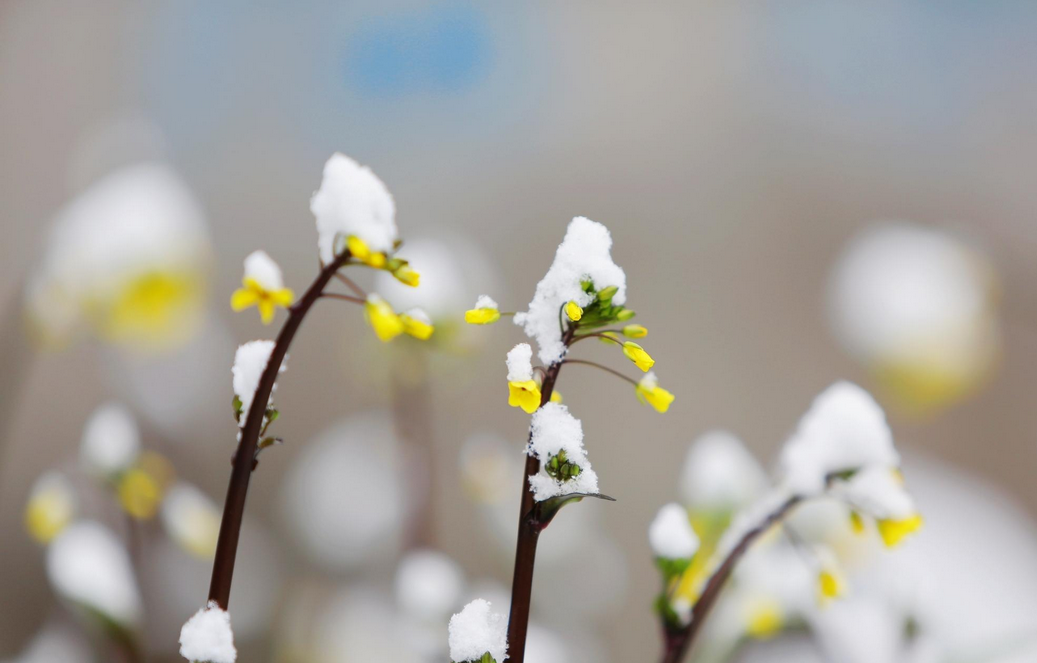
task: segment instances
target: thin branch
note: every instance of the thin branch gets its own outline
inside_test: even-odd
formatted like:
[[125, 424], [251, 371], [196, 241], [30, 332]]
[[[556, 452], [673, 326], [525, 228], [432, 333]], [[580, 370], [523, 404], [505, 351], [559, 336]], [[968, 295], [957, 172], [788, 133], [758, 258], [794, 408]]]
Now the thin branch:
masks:
[[618, 371], [598, 363], [586, 360], [572, 359], [567, 359], [560, 362], [564, 364], [577, 364], [591, 366], [607, 372], [635, 386], [636, 387], [640, 383]]
[[217, 603], [225, 611], [228, 605], [240, 532], [244, 515], [245, 504], [259, 436], [262, 426], [265, 409], [262, 405], [267, 403], [283, 360], [291, 343], [303, 320], [314, 303], [319, 299], [328, 283], [349, 258], [350, 254], [348, 250], [342, 253], [329, 265], [323, 268], [300, 300], [290, 307], [288, 318], [278, 335], [267, 364], [262, 374], [244, 425], [232, 468], [215, 555], [208, 599]]
[[[508, 662], [513, 663], [523, 663], [528, 627], [536, 549], [541, 528], [535, 520], [534, 512], [535, 500], [528, 479], [540, 472], [540, 463], [536, 455], [527, 455], [522, 484], [522, 494], [513, 577], [510, 614], [508, 628]], [[546, 369], [541, 387], [541, 406], [549, 402], [563, 361], [559, 361]], [[571, 324], [562, 337], [563, 344], [568, 347], [574, 337], [576, 326]]]
[[337, 271], [336, 271], [334, 276], [348, 287], [359, 297], [366, 301], [367, 297], [367, 293], [353, 281], [344, 275]]
[[582, 340], [589, 338], [597, 337], [618, 345], [622, 345], [623, 341], [620, 340], [609, 335], [609, 333], [622, 334], [621, 330], [604, 330], [597, 332], [590, 332], [585, 334], [581, 334], [575, 337], [572, 343], [574, 344]]
[[730, 576], [738, 562], [742, 558], [754, 541], [766, 532], [771, 526], [785, 518], [791, 510], [803, 500], [802, 496], [795, 495], [790, 497], [771, 513], [758, 525], [744, 534], [740, 540], [709, 579], [702, 593], [692, 609], [689, 623], [681, 628], [666, 631], [666, 648], [662, 659], [662, 663], [680, 663], [686, 655], [709, 613], [714, 606], [724, 585]]
[[366, 303], [365, 300], [360, 298], [338, 293], [323, 293], [319, 296], [322, 298], [331, 298], [350, 302], [362, 305]]

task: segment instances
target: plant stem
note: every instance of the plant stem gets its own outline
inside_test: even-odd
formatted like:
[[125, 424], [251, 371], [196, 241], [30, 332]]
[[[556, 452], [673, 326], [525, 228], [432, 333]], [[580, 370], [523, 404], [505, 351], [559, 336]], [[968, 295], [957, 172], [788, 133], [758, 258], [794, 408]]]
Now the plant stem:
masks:
[[590, 361], [573, 359], [568, 359], [561, 362], [565, 364], [580, 364], [594, 367], [607, 372], [637, 387], [638, 382], [618, 371], [598, 363]]
[[347, 249], [321, 271], [300, 300], [290, 307], [289, 316], [277, 337], [276, 342], [259, 382], [241, 434], [241, 438], [233, 463], [214, 560], [208, 600], [214, 601], [225, 611], [228, 607], [229, 599], [240, 532], [242, 524], [247, 493], [265, 410], [282, 362], [293, 339], [304, 318], [314, 303], [319, 299], [330, 280], [347, 261], [350, 255]]
[[744, 534], [742, 538], [712, 575], [692, 609], [689, 624], [678, 629], [666, 629], [665, 634], [666, 642], [662, 663], [679, 663], [683, 660], [716, 602], [725, 583], [730, 576], [738, 562], [744, 555], [752, 544], [774, 524], [784, 519], [792, 509], [802, 501], [803, 497], [794, 495], [790, 497], [771, 513], [758, 525]]
[[[529, 478], [538, 474], [540, 469], [539, 459], [534, 455], [527, 455], [522, 485], [522, 496], [513, 577], [510, 616], [508, 627], [508, 662], [513, 663], [523, 663], [528, 626], [536, 550], [541, 527], [536, 520], [534, 496], [529, 484]], [[560, 370], [565, 361], [560, 360], [546, 369], [541, 387], [541, 406], [549, 402]], [[567, 349], [575, 334], [576, 326], [572, 324], [563, 335], [563, 343]]]

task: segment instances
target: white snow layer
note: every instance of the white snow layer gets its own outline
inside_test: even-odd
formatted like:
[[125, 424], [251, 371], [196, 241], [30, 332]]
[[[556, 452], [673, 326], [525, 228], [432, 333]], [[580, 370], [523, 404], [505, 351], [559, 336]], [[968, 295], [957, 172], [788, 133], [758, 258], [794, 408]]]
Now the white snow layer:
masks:
[[875, 518], [899, 520], [911, 517], [916, 511], [914, 501], [905, 488], [901, 480], [890, 467], [872, 466], [857, 473], [847, 481], [837, 482], [830, 491], [833, 496], [840, 498], [856, 509]]
[[507, 649], [507, 622], [502, 615], [491, 611], [491, 604], [482, 599], [476, 599], [464, 607], [462, 611], [451, 617], [448, 630], [448, 642], [451, 660], [457, 663], [463, 663], [469, 661], [477, 661], [488, 651], [497, 663], [504, 663]]
[[688, 514], [684, 507], [676, 503], [670, 503], [661, 508], [649, 528], [649, 540], [652, 550], [656, 557], [668, 559], [690, 559], [699, 548], [699, 540], [691, 526]]
[[138, 622], [141, 611], [141, 600], [129, 556], [116, 537], [101, 524], [91, 521], [80, 521], [64, 529], [47, 550], [46, 569], [51, 583], [59, 594], [72, 602], [92, 608], [120, 624], [133, 626]]
[[326, 162], [320, 189], [312, 195], [310, 208], [316, 219], [320, 259], [326, 264], [332, 262], [342, 245], [342, 240], [354, 235], [365, 242], [370, 250], [377, 252], [387, 252], [392, 250], [398, 238], [398, 232], [395, 220], [395, 203], [385, 184], [366, 166], [362, 166], [344, 154], [336, 153]]
[[521, 343], [516, 345], [507, 354], [506, 362], [508, 370], [508, 374], [507, 378], [509, 382], [521, 382], [528, 381], [533, 379], [533, 370], [531, 362], [532, 352], [531, 346], [526, 343]]
[[499, 309], [497, 302], [489, 296], [484, 294], [479, 296], [476, 301], [474, 308], [478, 309], [482, 308]]
[[283, 274], [278, 264], [263, 250], [256, 250], [246, 257], [244, 263], [244, 275], [246, 279], [252, 279], [262, 288], [268, 291], [276, 291], [284, 288]]
[[[242, 403], [242, 414], [239, 422], [243, 424], [247, 418], [255, 393], [275, 345], [274, 341], [266, 340], [254, 340], [240, 345], [236, 352], [232, 372], [233, 391]], [[283, 373], [286, 369], [285, 363], [287, 359], [287, 355], [280, 368], [279, 373]], [[272, 390], [268, 404], [273, 401], [273, 390]]]
[[528, 311], [516, 314], [513, 321], [524, 328], [526, 334], [538, 342], [540, 359], [546, 366], [560, 361], [564, 353], [559, 318], [561, 308], [567, 301], [575, 301], [581, 306], [587, 306], [593, 298], [582, 290], [581, 281], [592, 280], [596, 291], [612, 285], [619, 288], [612, 301], [622, 305], [626, 299], [626, 277], [622, 269], [613, 262], [610, 253], [612, 241], [609, 231], [605, 226], [584, 217], [576, 217], [570, 222], [565, 236], [556, 253], [553, 263], [544, 277], [538, 284]]
[[896, 467], [900, 462], [884, 412], [871, 395], [857, 385], [845, 381], [835, 383], [817, 396], [782, 451], [781, 464], [787, 486], [798, 494], [809, 495], [820, 493], [829, 474], [858, 469], [873, 465]]
[[90, 417], [85, 426], [80, 449], [81, 460], [88, 470], [102, 476], [109, 476], [128, 469], [137, 458], [140, 448], [140, 439], [138, 427], [129, 409], [120, 403], [110, 402], [97, 408]]
[[229, 613], [223, 610], [214, 602], [209, 602], [207, 606], [201, 609], [183, 625], [180, 636], [180, 654], [188, 660], [201, 663], [234, 663], [237, 656]]
[[[592, 469], [583, 444], [583, 432], [581, 422], [569, 413], [567, 406], [548, 402], [533, 414], [531, 422], [531, 436], [527, 452], [537, 457], [541, 463], [540, 473], [529, 478], [536, 501], [542, 501], [552, 497], [574, 493], [595, 494], [599, 492], [597, 475]], [[567, 461], [577, 465], [582, 469], [579, 475], [564, 482], [558, 480], [548, 475], [544, 467], [551, 457], [565, 450]]]

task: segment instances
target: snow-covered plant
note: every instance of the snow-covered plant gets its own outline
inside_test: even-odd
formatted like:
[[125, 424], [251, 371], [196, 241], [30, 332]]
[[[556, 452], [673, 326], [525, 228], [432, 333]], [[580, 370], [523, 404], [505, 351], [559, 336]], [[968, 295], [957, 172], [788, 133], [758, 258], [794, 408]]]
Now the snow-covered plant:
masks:
[[[561, 507], [586, 497], [610, 498], [599, 494], [598, 479], [587, 457], [582, 423], [568, 411], [555, 387], [562, 366], [575, 364], [595, 367], [630, 383], [637, 398], [660, 412], [666, 412], [675, 397], [661, 386], [650, 370], [656, 362], [641, 345], [632, 341], [647, 336], [647, 328], [629, 323], [635, 312], [627, 307], [626, 274], [611, 258], [612, 239], [606, 227], [581, 216], [573, 219], [546, 275], [539, 283], [526, 312], [501, 312], [497, 303], [488, 295], [481, 295], [464, 317], [469, 324], [487, 325], [509, 315], [538, 346], [537, 357], [543, 365], [533, 367], [533, 347], [522, 342], [507, 353], [508, 404], [532, 415], [522, 490], [522, 499], [507, 636], [508, 660], [517, 663], [524, 660], [529, 617], [535, 554], [540, 532], [548, 526]], [[574, 344], [593, 338], [620, 352], [646, 375], [639, 381], [600, 363], [570, 357]], [[464, 657], [487, 653], [464, 650]], [[453, 657], [456, 662], [482, 659]], [[491, 657], [499, 663], [501, 659], [491, 651]], [[451, 643], [455, 637], [452, 623]]]
[[[379, 340], [389, 341], [404, 333], [424, 341], [434, 332], [431, 320], [420, 308], [398, 313], [384, 298], [374, 293], [369, 294], [342, 273], [342, 269], [357, 265], [387, 272], [402, 283], [415, 288], [421, 278], [406, 260], [394, 254], [401, 244], [395, 220], [395, 203], [384, 183], [368, 168], [341, 154], [335, 154], [325, 163], [321, 186], [312, 197], [310, 207], [316, 219], [318, 253], [322, 269], [299, 298], [286, 286], [279, 266], [263, 251], [254, 251], [245, 260], [242, 287], [232, 294], [231, 307], [238, 311], [257, 306], [263, 325], [273, 322], [278, 308], [288, 309], [288, 316], [275, 340], [255, 340], [238, 347], [232, 369], [234, 415], [240, 430], [216, 550], [207, 606], [183, 628], [190, 641], [184, 644], [183, 654], [194, 661], [234, 661], [229, 633], [229, 617], [225, 620], [249, 481], [262, 450], [281, 441], [267, 435], [268, 429], [280, 416], [272, 401], [278, 375], [285, 370], [287, 351], [303, 319], [318, 300], [330, 299], [359, 304]], [[331, 292], [328, 287], [335, 278], [349, 288], [350, 294]]]
[[[703, 437], [692, 449], [683, 476], [683, 492], [688, 509], [677, 504], [664, 507], [648, 532], [664, 582], [657, 604], [665, 636], [664, 663], [682, 661], [732, 575], [743, 570], [739, 562], [746, 556], [744, 575], [736, 587], [742, 618], [735, 630], [751, 637], [765, 637], [781, 628], [788, 601], [781, 600], [783, 593], [803, 597], [813, 577], [815, 602], [822, 606], [843, 596], [847, 586], [835, 556], [825, 547], [804, 545], [791, 530], [785, 530], [796, 551], [785, 556], [780, 549], [753, 545], [785, 520], [797, 506], [808, 500], [825, 497], [844, 503], [854, 529], [863, 530], [871, 520], [886, 546], [893, 547], [922, 526], [922, 520], [899, 472], [900, 459], [882, 409], [866, 390], [847, 382], [836, 382], [817, 397], [781, 451], [778, 481], [767, 491], [758, 466], [733, 435], [715, 432]], [[791, 605], [800, 609], [804, 601], [792, 598]]]

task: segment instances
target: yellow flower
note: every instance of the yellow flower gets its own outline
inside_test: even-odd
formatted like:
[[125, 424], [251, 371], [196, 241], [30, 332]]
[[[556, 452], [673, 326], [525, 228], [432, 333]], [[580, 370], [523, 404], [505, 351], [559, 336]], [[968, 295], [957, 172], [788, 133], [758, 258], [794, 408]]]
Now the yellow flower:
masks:
[[893, 547], [897, 545], [905, 538], [909, 535], [919, 530], [923, 526], [924, 521], [921, 515], [916, 513], [912, 516], [902, 519], [877, 519], [877, 526], [880, 534], [884, 542], [887, 547]]
[[536, 382], [532, 380], [525, 381], [513, 381], [509, 382], [509, 405], [513, 407], [519, 407], [528, 414], [532, 414], [540, 407], [541, 395], [540, 389]]
[[640, 369], [645, 372], [651, 369], [655, 362], [649, 354], [639, 345], [631, 341], [623, 342], [623, 353]]
[[646, 403], [650, 405], [660, 413], [665, 413], [675, 398], [672, 393], [658, 386], [658, 382], [653, 373], [649, 373], [638, 383], [635, 389], [637, 397], [642, 403]]
[[423, 310], [416, 308], [398, 316], [404, 325], [404, 331], [408, 334], [420, 340], [426, 340], [432, 335], [434, 328], [431, 320]]
[[818, 600], [819, 604], [824, 605], [830, 601], [842, 597], [845, 593], [846, 588], [845, 581], [836, 569], [822, 569], [819, 573], [817, 578]]
[[269, 324], [274, 319], [275, 309], [278, 306], [285, 308], [289, 307], [295, 298], [292, 289], [284, 288], [274, 291], [269, 291], [263, 288], [255, 279], [247, 277], [243, 279], [243, 287], [234, 292], [231, 299], [231, 306], [234, 311], [241, 311], [252, 306], [257, 306], [260, 313], [263, 324]]
[[392, 272], [393, 276], [400, 282], [412, 287], [418, 287], [420, 279], [420, 274], [412, 268], [406, 263], [404, 263]]
[[364, 313], [379, 339], [384, 342], [388, 342], [405, 331], [405, 324], [386, 301], [376, 294], [368, 295]]
[[356, 236], [351, 236], [347, 238], [347, 247], [352, 257], [369, 266], [378, 269], [384, 268], [387, 261], [386, 254], [379, 252], [372, 252], [366, 243]]
[[259, 310], [263, 324], [268, 324], [273, 320], [276, 306], [287, 308], [291, 304], [295, 296], [291, 289], [285, 288], [280, 268], [265, 252], [259, 250], [252, 253], [244, 261], [245, 274], [242, 281], [243, 287], [234, 292], [231, 299], [232, 310], [240, 311], [255, 305]]
[[784, 622], [784, 616], [780, 604], [775, 600], [767, 598], [758, 598], [753, 600], [747, 608], [746, 634], [755, 639], [769, 639], [780, 631]]
[[479, 308], [466, 311], [465, 316], [466, 323], [471, 324], [485, 325], [493, 323], [500, 319], [500, 313], [497, 309], [487, 308]]
[[117, 490], [120, 503], [125, 511], [134, 518], [141, 519], [149, 519], [156, 514], [163, 494], [156, 479], [140, 468], [133, 468], [124, 473], [119, 480]]
[[646, 327], [638, 324], [631, 324], [625, 326], [623, 329], [623, 334], [629, 338], [642, 338], [648, 336], [648, 331]]
[[558, 390], [553, 390], [550, 398], [550, 402], [555, 403], [559, 403], [559, 404], [563, 402], [563, 398], [561, 394]]
[[76, 511], [74, 498], [71, 487], [65, 478], [55, 473], [49, 473], [42, 476], [37, 482], [26, 508], [24, 517], [26, 527], [32, 537], [42, 544], [48, 543], [64, 529], [72, 519]]
[[134, 342], [146, 347], [163, 347], [185, 341], [197, 325], [204, 294], [203, 279], [200, 274], [192, 272], [164, 272], [157, 271], [143, 274], [125, 283], [111, 302], [94, 302], [88, 309], [100, 332], [105, 338], [114, 342]]
[[569, 301], [565, 307], [565, 311], [570, 320], [574, 321], [578, 321], [582, 318], [583, 310], [576, 301]]

